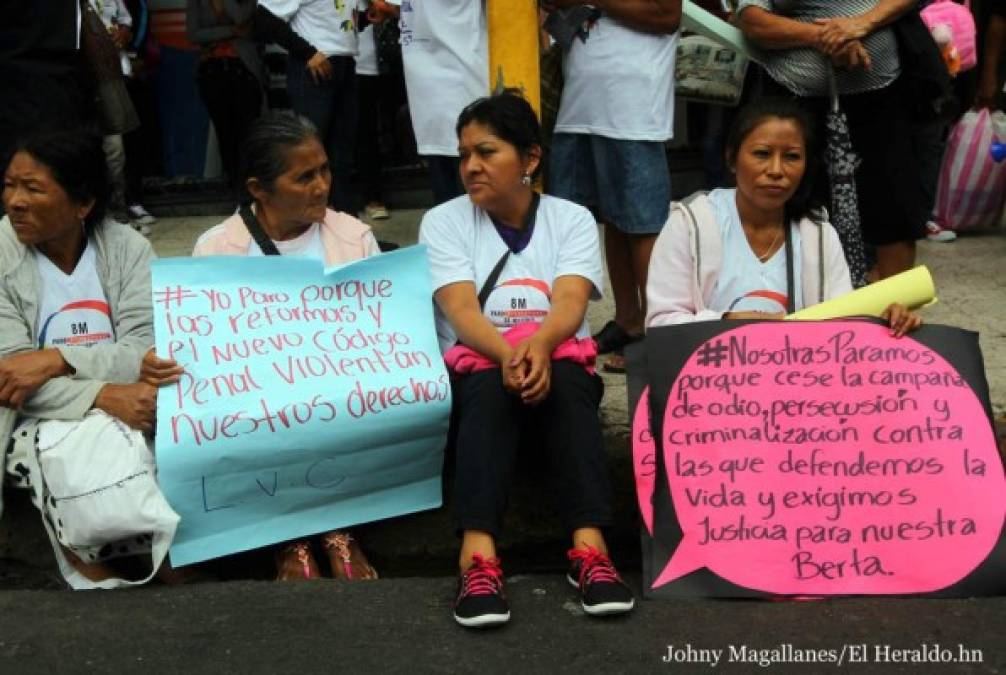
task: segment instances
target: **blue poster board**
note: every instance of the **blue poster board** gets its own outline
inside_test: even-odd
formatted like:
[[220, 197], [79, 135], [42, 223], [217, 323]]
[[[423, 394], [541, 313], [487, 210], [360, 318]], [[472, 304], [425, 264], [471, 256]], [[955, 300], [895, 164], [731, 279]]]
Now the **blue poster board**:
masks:
[[415, 246], [324, 271], [318, 261], [281, 257], [223, 257], [162, 259], [151, 265], [157, 353], [177, 360], [187, 371], [179, 383], [161, 388], [158, 398], [156, 451], [161, 488], [182, 519], [171, 552], [172, 563], [181, 566], [298, 537], [440, 506], [441, 474], [451, 401], [449, 380], [437, 344], [425, 247]]

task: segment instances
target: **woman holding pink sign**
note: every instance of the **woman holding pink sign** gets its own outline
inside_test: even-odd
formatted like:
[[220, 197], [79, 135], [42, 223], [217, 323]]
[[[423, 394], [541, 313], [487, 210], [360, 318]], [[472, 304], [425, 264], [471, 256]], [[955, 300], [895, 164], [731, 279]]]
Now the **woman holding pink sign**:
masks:
[[[290, 113], [270, 113], [254, 121], [243, 143], [238, 178], [250, 198], [237, 212], [199, 237], [192, 256], [228, 255], [233, 256], [289, 255], [313, 258], [330, 267], [379, 254], [378, 244], [368, 226], [350, 215], [327, 208], [331, 176], [328, 157], [313, 125], [306, 118]], [[332, 531], [321, 535], [319, 544], [327, 556], [333, 578], [349, 580], [377, 579], [377, 572], [369, 563], [356, 538], [348, 532]], [[299, 540], [280, 545], [275, 555], [278, 580], [320, 578], [321, 573], [309, 540]], [[182, 370], [173, 360], [147, 359], [143, 377], [160, 384], [176, 381]]]
[[[670, 216], [656, 242], [650, 265], [647, 293], [647, 327], [719, 319], [780, 319], [799, 309], [843, 295], [852, 290], [849, 271], [837, 233], [823, 218], [827, 214], [813, 202], [812, 169], [818, 160], [812, 121], [798, 104], [788, 99], [764, 98], [740, 110], [727, 138], [726, 159], [738, 186], [734, 189], [719, 189], [673, 204]], [[921, 325], [921, 319], [902, 305], [893, 303], [883, 314], [897, 337]]]

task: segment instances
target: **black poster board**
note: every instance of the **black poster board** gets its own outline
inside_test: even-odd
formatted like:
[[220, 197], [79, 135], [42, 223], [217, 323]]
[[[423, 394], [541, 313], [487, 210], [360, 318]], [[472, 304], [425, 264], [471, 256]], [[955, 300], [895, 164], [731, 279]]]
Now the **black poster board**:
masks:
[[[633, 426], [637, 483], [642, 486], [641, 504], [652, 503], [652, 529], [642, 527], [644, 593], [650, 598], [878, 594], [958, 597], [1001, 594], [1006, 590], [1006, 542], [1003, 535], [1003, 515], [1006, 511], [1002, 458], [996, 449], [987, 382], [976, 333], [945, 326], [924, 326], [901, 341], [891, 337], [881, 322], [867, 318], [822, 322], [705, 322], [651, 329], [644, 342], [627, 351], [630, 415], [647, 392], [649, 429]], [[815, 546], [806, 536], [800, 549], [795, 544], [795, 529], [839, 528], [845, 521], [837, 508], [807, 507], [801, 528], [786, 526], [787, 542], [778, 542], [774, 561], [760, 570], [767, 557], [746, 552], [765, 549], [764, 539], [745, 546], [733, 541], [726, 547], [712, 538], [713, 527], [696, 527], [698, 514], [729, 521], [730, 507], [693, 507], [679, 492], [677, 501], [692, 512], [690, 531], [702, 545], [685, 547], [708, 562], [669, 580], [660, 576], [681, 547], [684, 533], [671, 486], [690, 485], [693, 499], [701, 482], [696, 476], [680, 477], [683, 447], [693, 461], [705, 456], [735, 458], [745, 439], [718, 440], [734, 428], [753, 430], [755, 417], [711, 418], [698, 411], [693, 418], [674, 422], [675, 443], [668, 438], [663, 424], [668, 402], [681, 404], [682, 374], [704, 395], [695, 367], [705, 350], [707, 362], [714, 357], [722, 361], [722, 374], [760, 373], [758, 384], [737, 385], [729, 396], [719, 391], [724, 403], [739, 391], [797, 412], [809, 410], [815, 413], [802, 420], [799, 414], [774, 417], [783, 431], [830, 434], [833, 427], [847, 431], [856, 421], [823, 414], [841, 404], [865, 411], [856, 441], [753, 441], [762, 473], [749, 475], [746, 491], [713, 463], [709, 479], [727, 477], [725, 495], [743, 491], [749, 515], [770, 513], [750, 507], [763, 479], [772, 486], [779, 504], [789, 490], [811, 496], [834, 493], [844, 498], [863, 496], [862, 484], [883, 478], [895, 503], [857, 502], [844, 506], [844, 513], [868, 513], [865, 522], [852, 518], [847, 547], [857, 549], [858, 560], [830, 567], [817, 559], [800, 567], [793, 560], [796, 555], [810, 556]], [[840, 473], [832, 476], [787, 474], [784, 481], [770, 478], [790, 453], [791, 465], [815, 451], [821, 466]], [[795, 390], [774, 384], [773, 378], [812, 379], [831, 369], [836, 376], [828, 386]], [[881, 383], [898, 377], [902, 381], [877, 386], [866, 395], [867, 386], [848, 386], [836, 377], [840, 368], [844, 378], [854, 370]], [[826, 363], [800, 363], [798, 355], [817, 347]], [[740, 362], [741, 344], [765, 357], [764, 362]], [[767, 337], [767, 342], [737, 340], [746, 331]], [[878, 542], [878, 532], [894, 533], [895, 542]], [[963, 462], [982, 467], [983, 474], [968, 474]], [[875, 449], [876, 438], [886, 438], [892, 448]], [[681, 438], [715, 439], [690, 446]], [[882, 405], [900, 405], [902, 412], [886, 413]], [[841, 369], [840, 360], [855, 357], [858, 361]], [[865, 571], [877, 577], [876, 583], [863, 580]], [[652, 438], [652, 449], [643, 448], [641, 441]], [[971, 556], [955, 566], [950, 563], [962, 555]], [[775, 583], [788, 575], [796, 582]], [[637, 478], [649, 474], [652, 485]], [[999, 494], [991, 507], [988, 494]], [[668, 466], [669, 455], [679, 466]]]

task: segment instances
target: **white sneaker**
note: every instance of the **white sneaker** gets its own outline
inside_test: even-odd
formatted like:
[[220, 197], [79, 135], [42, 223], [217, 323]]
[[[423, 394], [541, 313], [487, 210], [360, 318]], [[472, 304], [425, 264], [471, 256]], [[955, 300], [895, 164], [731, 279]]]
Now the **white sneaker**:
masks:
[[390, 213], [385, 205], [379, 202], [371, 202], [365, 206], [364, 213], [366, 219], [371, 220], [382, 220], [390, 218]]
[[157, 222], [155, 217], [146, 210], [143, 205], [137, 203], [127, 206], [127, 213], [130, 220], [134, 223], [138, 223], [145, 226], [151, 225]]
[[956, 240], [957, 236], [956, 232], [947, 229], [941, 228], [938, 224], [933, 221], [928, 221], [926, 224], [927, 239], [931, 241], [942, 242], [951, 242]]

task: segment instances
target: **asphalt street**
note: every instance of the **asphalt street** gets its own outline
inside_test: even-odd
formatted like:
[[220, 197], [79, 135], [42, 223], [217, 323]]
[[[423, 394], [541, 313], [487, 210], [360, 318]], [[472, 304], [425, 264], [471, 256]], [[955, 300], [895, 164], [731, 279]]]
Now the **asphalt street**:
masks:
[[798, 602], [740, 601], [643, 601], [628, 618], [594, 619], [582, 614], [573, 591], [559, 575], [510, 577], [508, 585], [513, 617], [509, 625], [488, 631], [472, 631], [455, 625], [450, 613], [454, 579], [406, 578], [354, 584], [325, 581], [290, 583], [239, 582], [171, 588], [154, 586], [127, 592], [9, 592], [0, 594], [0, 672], [5, 673], [467, 673], [639, 673], [770, 672], [793, 673], [1006, 673], [1006, 600], [852, 599]]

